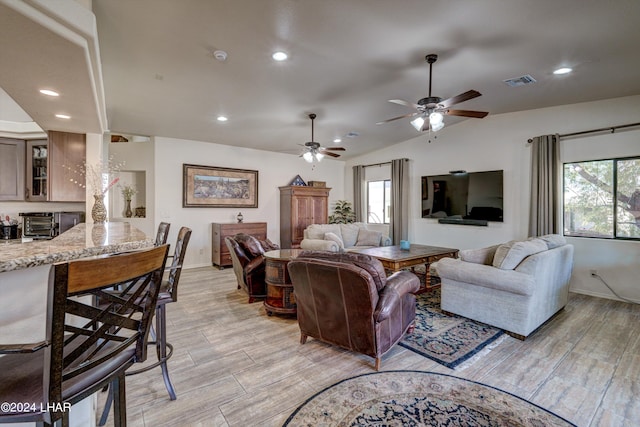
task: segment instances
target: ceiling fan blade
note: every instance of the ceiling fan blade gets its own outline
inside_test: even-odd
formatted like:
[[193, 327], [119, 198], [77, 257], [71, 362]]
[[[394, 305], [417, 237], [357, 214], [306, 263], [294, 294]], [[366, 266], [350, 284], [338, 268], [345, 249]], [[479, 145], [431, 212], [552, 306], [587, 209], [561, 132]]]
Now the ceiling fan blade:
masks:
[[419, 109], [419, 106], [416, 104], [412, 103], [399, 99], [392, 99], [388, 101], [390, 102], [412, 108]]
[[400, 119], [410, 117], [412, 117], [420, 113], [416, 112], [413, 112], [415, 113], [411, 113], [396, 117], [382, 121], [375, 123], [378, 125], [386, 123]]
[[325, 150], [340, 151], [345, 151], [347, 150], [343, 147], [322, 147], [321, 150]]
[[340, 155], [332, 152], [321, 150], [319, 150], [318, 153], [325, 155], [327, 155], [333, 157], [340, 157]]
[[468, 91], [453, 97], [444, 100], [439, 103], [442, 107], [446, 108], [455, 104], [461, 103], [480, 96], [482, 94], [474, 90], [470, 90]]
[[446, 114], [448, 115], [459, 116], [468, 117], [479, 118], [483, 118], [487, 116], [488, 112], [477, 111], [465, 110], [455, 110], [449, 109], [451, 110], [447, 110]]

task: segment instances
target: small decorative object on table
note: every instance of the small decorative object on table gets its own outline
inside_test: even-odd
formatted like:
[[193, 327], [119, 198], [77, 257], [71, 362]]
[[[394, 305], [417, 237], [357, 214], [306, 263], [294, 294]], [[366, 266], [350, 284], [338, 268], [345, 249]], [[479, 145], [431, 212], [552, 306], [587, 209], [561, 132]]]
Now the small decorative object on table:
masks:
[[243, 216], [241, 212], [239, 212], [236, 218], [238, 223], [242, 223], [243, 221]]
[[326, 186], [326, 182], [324, 181], [309, 181], [308, 184], [308, 186], [314, 187], [318, 187], [325, 188]]
[[121, 186], [121, 191], [125, 201], [125, 210], [124, 215], [128, 218], [132, 217], [133, 213], [131, 207], [131, 202], [132, 198], [137, 192], [134, 186], [129, 184], [125, 184], [124, 186]]
[[299, 176], [301, 175], [298, 175], [291, 181], [290, 186], [305, 186], [307, 185], [304, 180]]
[[91, 213], [92, 219], [95, 224], [101, 224], [105, 222], [107, 218], [107, 213], [106, 208], [104, 204], [104, 194], [94, 194], [94, 204], [92, 208]]
[[118, 183], [119, 179], [118, 174], [120, 170], [124, 165], [125, 162], [115, 163], [112, 156], [105, 162], [99, 162], [96, 164], [84, 164], [79, 171], [72, 171], [85, 176], [86, 184], [90, 189], [94, 197], [94, 205], [91, 212], [92, 219], [94, 223], [104, 223], [107, 219], [107, 211], [104, 202], [104, 197], [111, 187]]
[[410, 241], [406, 240], [401, 240], [400, 243], [400, 249], [403, 250], [410, 250]]
[[146, 207], [142, 206], [140, 206], [135, 208], [135, 215], [133, 216], [140, 218], [145, 218], [146, 216]]

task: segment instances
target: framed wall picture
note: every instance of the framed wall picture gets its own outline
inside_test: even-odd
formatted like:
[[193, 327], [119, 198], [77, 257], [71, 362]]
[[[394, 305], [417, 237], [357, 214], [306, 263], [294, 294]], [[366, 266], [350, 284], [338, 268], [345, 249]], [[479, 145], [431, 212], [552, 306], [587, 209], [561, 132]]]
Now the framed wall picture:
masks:
[[222, 207], [226, 208], [245, 207], [258, 207], [258, 170], [234, 169], [230, 168], [183, 164], [183, 207]]

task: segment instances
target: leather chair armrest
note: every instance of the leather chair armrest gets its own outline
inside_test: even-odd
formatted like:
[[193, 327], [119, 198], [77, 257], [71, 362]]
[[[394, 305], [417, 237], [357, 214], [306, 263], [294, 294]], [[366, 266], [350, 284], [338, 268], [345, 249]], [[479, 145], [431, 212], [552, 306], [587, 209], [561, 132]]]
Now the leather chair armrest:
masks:
[[264, 269], [264, 258], [261, 254], [247, 263], [244, 267], [244, 272], [246, 275], [250, 274], [259, 269], [262, 268]]
[[49, 342], [45, 340], [37, 343], [19, 344], [0, 344], [0, 354], [7, 354], [28, 353], [32, 353], [42, 349], [48, 346]]
[[414, 274], [408, 271], [400, 271], [393, 274], [388, 278], [385, 286], [380, 293], [380, 297], [374, 313], [374, 318], [376, 322], [380, 322], [388, 318], [391, 313], [394, 309], [401, 301], [406, 294], [418, 291], [420, 285], [418, 277]]

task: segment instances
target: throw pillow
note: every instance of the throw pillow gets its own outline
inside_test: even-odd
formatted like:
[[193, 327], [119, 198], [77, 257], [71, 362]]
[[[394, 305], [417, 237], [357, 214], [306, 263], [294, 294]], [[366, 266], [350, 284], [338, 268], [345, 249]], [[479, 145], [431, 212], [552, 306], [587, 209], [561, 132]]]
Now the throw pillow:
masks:
[[468, 262], [479, 264], [488, 265], [492, 265], [495, 253], [499, 245], [496, 245], [484, 248], [463, 250], [459, 251], [459, 255], [461, 260]]
[[361, 228], [358, 233], [357, 240], [355, 246], [379, 246], [381, 241], [382, 233], [374, 231]]
[[547, 246], [545, 242], [539, 239], [531, 239], [533, 240], [521, 241], [511, 241], [501, 245], [496, 250], [493, 261], [493, 266], [505, 270], [513, 270], [528, 256], [547, 250]]
[[562, 246], [566, 244], [566, 240], [564, 236], [557, 234], [549, 234], [547, 235], [539, 236], [538, 239], [543, 240], [546, 244], [548, 248], [549, 249], [553, 249]]
[[253, 236], [242, 233], [234, 235], [234, 239], [238, 242], [245, 252], [250, 254], [252, 258], [264, 254], [264, 250], [262, 246], [258, 240]]
[[324, 240], [333, 241], [337, 243], [338, 245], [339, 250], [342, 251], [344, 250], [344, 245], [342, 240], [339, 236], [334, 233], [330, 232], [328, 232], [324, 234]]
[[264, 240], [259, 240], [260, 243], [262, 247], [265, 251], [268, 251], [280, 249], [279, 245], [276, 244], [271, 241], [269, 241], [271, 240], [267, 238]]

